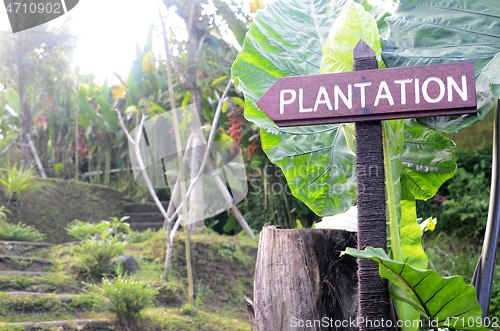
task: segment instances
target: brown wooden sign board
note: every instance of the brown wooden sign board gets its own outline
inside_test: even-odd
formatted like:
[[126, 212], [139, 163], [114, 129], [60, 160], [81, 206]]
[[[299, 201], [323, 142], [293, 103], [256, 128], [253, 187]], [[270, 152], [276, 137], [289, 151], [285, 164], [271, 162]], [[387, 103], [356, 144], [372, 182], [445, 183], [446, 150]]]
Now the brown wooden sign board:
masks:
[[276, 125], [281, 127], [338, 123], [374, 120], [381, 120], [448, 115], [475, 114], [477, 110], [473, 62], [463, 62], [461, 63], [444, 64], [377, 70], [368, 70], [342, 73], [279, 78], [263, 96], [258, 100], [257, 105]]

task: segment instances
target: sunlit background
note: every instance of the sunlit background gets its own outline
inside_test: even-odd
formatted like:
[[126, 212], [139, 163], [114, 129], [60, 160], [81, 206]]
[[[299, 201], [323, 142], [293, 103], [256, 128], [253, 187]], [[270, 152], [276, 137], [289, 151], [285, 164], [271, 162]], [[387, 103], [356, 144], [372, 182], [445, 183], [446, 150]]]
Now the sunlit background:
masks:
[[[135, 55], [135, 48], [137, 44], [141, 45], [145, 43], [148, 29], [151, 25], [160, 26], [158, 15], [158, 0], [80, 0], [77, 6], [66, 14], [46, 24], [53, 26], [59, 26], [70, 17], [72, 31], [79, 39], [74, 55], [74, 67], [78, 66], [83, 74], [94, 74], [98, 82], [102, 82], [106, 79], [113, 84], [119, 82], [113, 72], [117, 73], [122, 76], [127, 76]], [[171, 8], [168, 13], [162, 3], [160, 7], [166, 18], [167, 28], [174, 33], [177, 39], [187, 39], [184, 22], [175, 13], [175, 8]], [[12, 33], [4, 5], [0, 7], [0, 33]], [[222, 24], [220, 28], [221, 33], [225, 40], [231, 43], [238, 48], [236, 40], [226, 25]], [[164, 54], [162, 40], [156, 33], [153, 45], [156, 54]], [[250, 0], [241, 0], [244, 4], [243, 8], [249, 8]], [[384, 0], [370, 0], [370, 3], [382, 3]], [[222, 18], [218, 17], [219, 21], [214, 23], [220, 26]], [[214, 9], [209, 7], [205, 9], [210, 11]]]

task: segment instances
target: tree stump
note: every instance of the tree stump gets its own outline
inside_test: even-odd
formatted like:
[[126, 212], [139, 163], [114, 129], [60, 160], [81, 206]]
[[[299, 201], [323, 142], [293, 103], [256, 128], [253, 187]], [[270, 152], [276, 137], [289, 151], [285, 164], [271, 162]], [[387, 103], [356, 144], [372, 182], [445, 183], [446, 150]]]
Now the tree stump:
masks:
[[357, 268], [356, 259], [349, 256], [340, 257], [340, 253], [347, 247], [356, 247], [356, 234], [342, 230], [316, 229], [285, 230], [267, 223], [261, 231], [255, 272], [254, 293], [254, 331], [319, 330], [357, 330], [357, 326], [346, 322], [356, 320], [358, 303], [357, 292]]

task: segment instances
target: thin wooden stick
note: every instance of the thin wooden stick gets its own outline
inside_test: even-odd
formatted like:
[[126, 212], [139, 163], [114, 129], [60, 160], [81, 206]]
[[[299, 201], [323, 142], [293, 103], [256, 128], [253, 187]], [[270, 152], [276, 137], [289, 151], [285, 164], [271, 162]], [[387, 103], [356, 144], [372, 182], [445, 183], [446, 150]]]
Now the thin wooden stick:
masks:
[[22, 135], [18, 135], [15, 139], [11, 140], [11, 141], [3, 150], [0, 154], [0, 158], [1, 157], [6, 154], [9, 149], [18, 141], [21, 136]]
[[128, 131], [124, 123], [124, 121], [120, 112], [119, 109], [116, 109], [116, 113], [119, 121], [120, 126], [126, 135], [129, 141], [134, 147], [134, 151], [145, 182], [148, 189], [155, 203], [160, 211], [162, 215], [165, 219], [169, 219], [169, 217], [160, 201], [155, 192], [152, 184], [147, 173], [142, 156], [139, 145], [140, 139], [142, 133], [142, 129], [147, 115], [143, 115], [137, 131], [136, 139], [134, 140]]
[[42, 164], [40, 160], [37, 152], [33, 142], [31, 139], [29, 132], [28, 134], [26, 134], [28, 142], [28, 144], [32, 152], [36, 162], [42, 178], [47, 178], [47, 177]]
[[78, 149], [79, 127], [79, 74], [77, 71], [77, 86], [76, 101], [75, 122], [75, 181], [79, 181], [79, 154]]
[[189, 299], [188, 301], [189, 305], [194, 306], [194, 280], [192, 267], [191, 254], [190, 231], [190, 227], [185, 223], [188, 218], [186, 195], [186, 191], [184, 179], [184, 175], [182, 150], [180, 134], [178, 124], [177, 112], [176, 111], [170, 63], [170, 56], [166, 34], [166, 29], [164, 20], [161, 14], [160, 5], [158, 1], [158, 14], [162, 24], [164, 44], [166, 53], [166, 58], [167, 76], [170, 98], [172, 112], [174, 124], [174, 130], [179, 166], [181, 192], [181, 196], [183, 201], [183, 214], [185, 234], [185, 244], [188, 279]]

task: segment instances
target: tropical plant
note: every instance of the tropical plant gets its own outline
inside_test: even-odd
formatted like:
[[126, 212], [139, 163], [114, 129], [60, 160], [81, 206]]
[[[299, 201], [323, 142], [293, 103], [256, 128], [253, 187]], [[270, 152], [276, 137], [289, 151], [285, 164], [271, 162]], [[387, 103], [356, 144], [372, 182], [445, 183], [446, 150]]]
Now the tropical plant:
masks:
[[129, 216], [125, 216], [119, 219], [116, 217], [111, 217], [111, 223], [107, 222], [107, 223], [109, 227], [103, 231], [101, 235], [101, 239], [104, 240], [109, 236], [113, 236], [119, 238], [124, 239], [125, 235], [130, 233], [131, 229], [129, 223], [125, 222], [126, 220], [130, 218]]
[[88, 239], [82, 241], [80, 246], [75, 247], [75, 255], [71, 265], [72, 269], [78, 274], [86, 279], [98, 280], [102, 278], [103, 276], [112, 272], [110, 261], [124, 251], [125, 244], [112, 237], [105, 240]]
[[38, 180], [33, 171], [33, 168], [23, 169], [18, 168], [17, 163], [14, 163], [14, 165], [8, 169], [6, 175], [4, 172], [0, 172], [0, 188], [9, 202], [13, 201], [18, 202], [22, 201], [23, 197], [27, 194], [39, 191], [45, 187], [51, 187], [50, 183], [44, 181]]
[[138, 281], [133, 277], [122, 276], [120, 272], [117, 272], [118, 276], [111, 282], [108, 278], [105, 278], [100, 286], [96, 285], [90, 285], [87, 291], [95, 297], [96, 304], [104, 310], [114, 313], [120, 326], [131, 327], [135, 325], [140, 318], [143, 310], [153, 305], [153, 301], [160, 289], [154, 287], [143, 281]]
[[11, 241], [37, 242], [43, 241], [46, 237], [46, 235], [41, 233], [33, 227], [25, 225], [19, 222], [18, 224], [13, 224], [2, 221], [0, 224], [0, 240]]
[[[391, 29], [387, 30], [382, 19], [388, 15], [362, 1], [363, 6], [350, 1], [315, 1], [313, 6], [300, 0], [295, 0], [293, 4], [276, 1], [257, 13], [242, 50], [232, 68], [233, 78], [245, 95], [245, 116], [261, 127], [262, 146], [272, 162], [282, 167], [292, 193], [319, 215], [326, 216], [343, 212], [353, 204], [355, 199], [354, 156], [353, 149], [355, 142], [352, 125], [348, 124], [279, 128], [257, 107], [256, 102], [279, 77], [350, 71], [353, 63], [352, 50], [361, 38], [376, 51], [379, 67], [389, 67], [448, 62], [456, 60], [449, 55], [451, 49], [476, 62], [478, 114], [470, 116], [452, 116], [415, 120], [383, 121], [385, 170], [388, 220], [388, 244], [393, 260], [419, 268], [427, 267], [427, 258], [420, 243], [421, 231], [416, 221], [415, 200], [432, 198], [442, 183], [454, 174], [456, 166], [451, 142], [438, 131], [455, 131], [480, 120], [495, 106], [489, 83], [496, 84], [497, 75], [494, 64], [497, 58], [493, 58], [498, 51], [497, 47], [488, 48], [489, 24], [493, 24], [491, 16], [475, 21], [473, 32], [461, 27], [464, 21], [461, 15], [473, 16], [496, 7], [492, 4], [474, 4], [475, 10], [468, 8], [458, 11], [454, 8], [464, 4], [424, 5], [425, 10], [417, 9], [417, 4], [412, 0], [401, 1], [395, 16], [387, 20]], [[418, 319], [420, 312], [399, 297], [396, 302], [399, 318], [407, 320]], [[475, 57], [476, 34], [488, 53], [481, 59]], [[470, 40], [469, 54], [460, 53], [461, 36]], [[457, 34], [444, 43], [438, 37], [450, 35], [450, 24], [457, 24]], [[384, 31], [391, 31], [386, 41], [382, 40], [377, 30], [377, 24]], [[427, 20], [427, 15], [439, 15], [438, 29], [434, 30], [435, 23]], [[425, 45], [429, 45], [415, 53], [410, 45]], [[378, 19], [366, 13], [365, 9]], [[446, 16], [437, 12], [447, 12]]]
[[491, 147], [477, 149], [456, 151], [457, 172], [453, 177], [442, 186], [434, 197], [425, 201], [417, 201], [417, 215], [425, 218], [431, 216], [438, 218], [437, 231], [455, 235], [468, 241], [477, 242], [482, 239], [487, 220], [490, 195], [492, 163], [492, 151]]
[[[481, 308], [477, 302], [475, 288], [471, 285], [467, 285], [461, 276], [456, 276], [443, 278], [436, 271], [417, 268], [402, 262], [395, 261], [386, 254], [383, 249], [368, 247], [362, 251], [348, 247], [344, 253], [361, 258], [368, 258], [379, 263], [380, 267], [380, 275], [391, 282], [390, 294], [393, 299], [408, 304], [420, 314], [427, 318], [431, 327], [435, 330], [446, 327], [453, 329], [480, 330], [486, 330], [481, 317]], [[488, 326], [493, 326], [490, 319]]]
[[104, 232], [110, 228], [109, 222], [103, 221], [96, 223], [82, 222], [84, 221], [74, 220], [66, 229], [67, 233], [72, 236], [80, 240], [90, 239], [92, 237], [98, 234], [100, 235]]
[[150, 239], [150, 238], [157, 232], [149, 228], [145, 231], [130, 231], [130, 232], [127, 238], [127, 241], [132, 244], [145, 242], [146, 241]]

